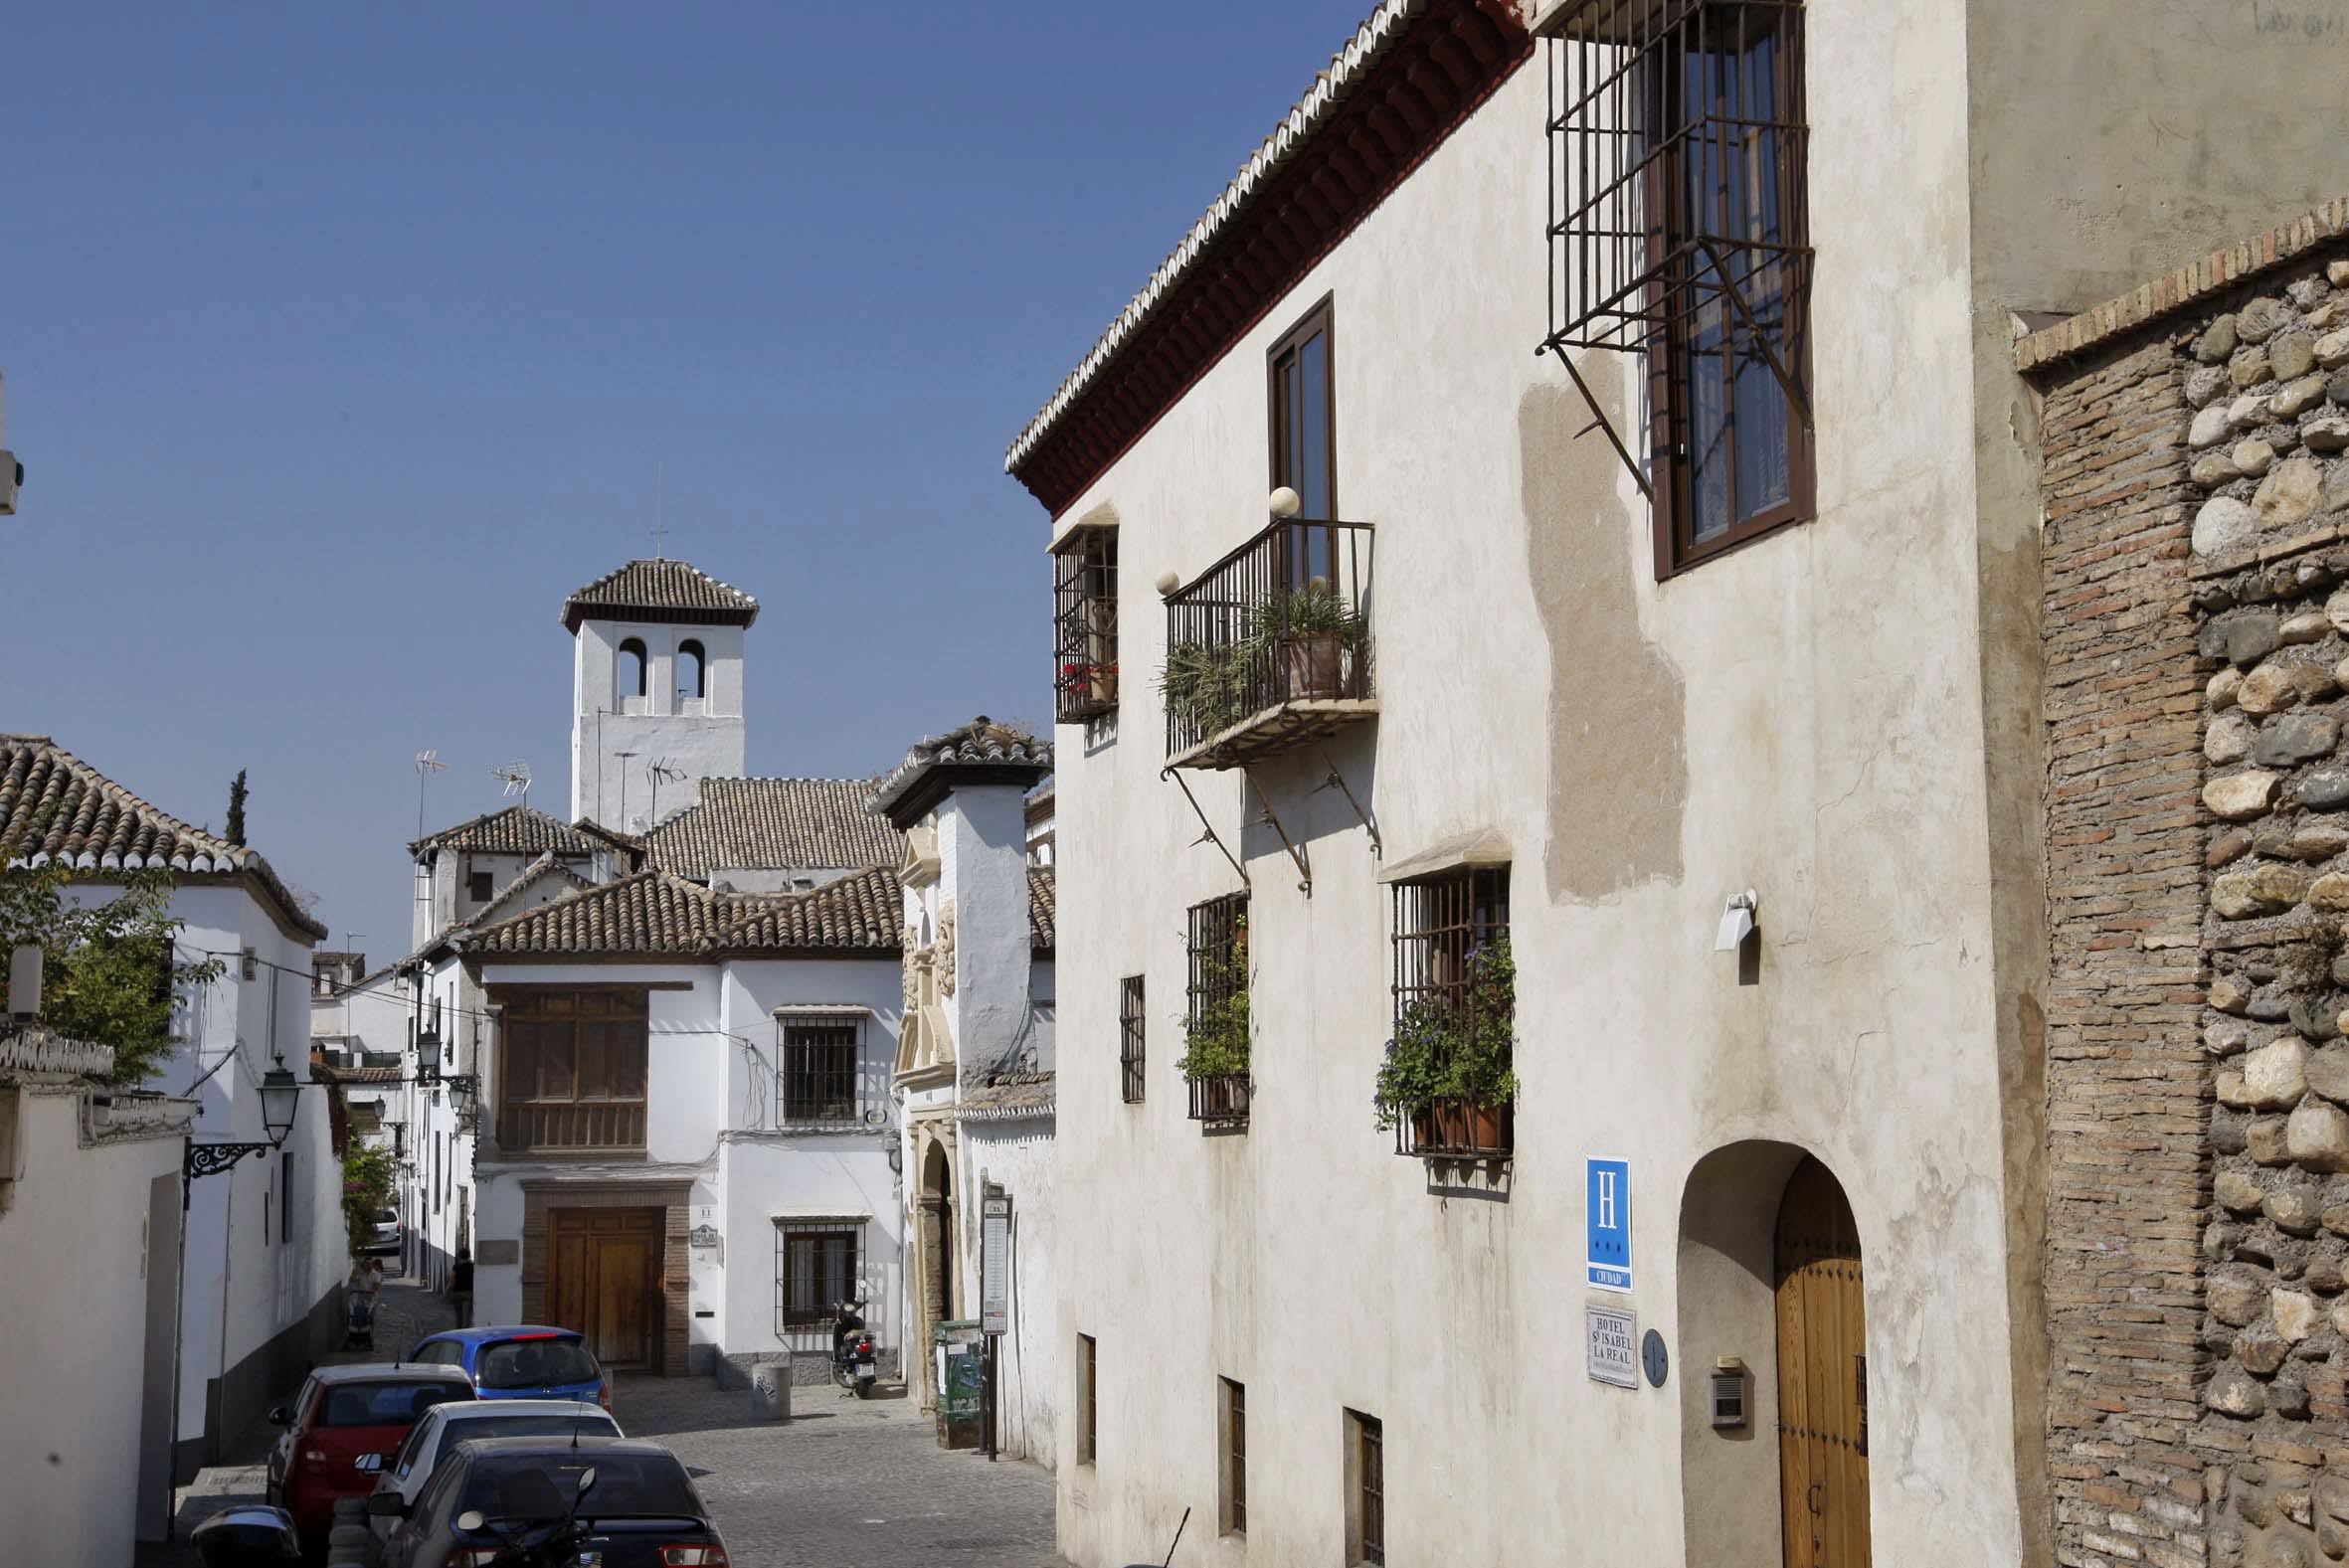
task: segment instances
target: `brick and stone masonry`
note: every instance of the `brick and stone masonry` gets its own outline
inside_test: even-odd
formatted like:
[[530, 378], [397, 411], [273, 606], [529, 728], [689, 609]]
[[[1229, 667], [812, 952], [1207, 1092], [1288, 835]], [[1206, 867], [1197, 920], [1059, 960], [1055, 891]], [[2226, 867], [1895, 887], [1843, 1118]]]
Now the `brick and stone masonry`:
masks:
[[2056, 1559], [2063, 1564], [2309, 1568], [2349, 1556], [2349, 203], [2338, 203], [2020, 343], [2017, 358], [2041, 390], [2047, 859], [2050, 935], [2046, 1294], [2051, 1371], [2047, 1412]]

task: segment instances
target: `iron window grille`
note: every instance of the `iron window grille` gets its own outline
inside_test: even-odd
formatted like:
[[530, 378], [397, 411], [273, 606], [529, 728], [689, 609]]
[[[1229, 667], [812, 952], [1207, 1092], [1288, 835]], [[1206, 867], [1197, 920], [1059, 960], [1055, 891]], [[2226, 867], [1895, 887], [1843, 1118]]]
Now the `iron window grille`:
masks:
[[851, 1299], [861, 1278], [864, 1225], [842, 1221], [778, 1221], [776, 1229], [775, 1332], [777, 1339], [796, 1349], [830, 1349], [829, 1335], [836, 1322], [840, 1304]]
[[1247, 1526], [1246, 1450], [1246, 1422], [1243, 1384], [1228, 1378], [1220, 1378], [1224, 1457], [1222, 1529], [1226, 1533], [1245, 1534]]
[[[1194, 1050], [1203, 1030], [1235, 1028], [1252, 1051], [1252, 1028], [1247, 1004], [1249, 952], [1247, 936], [1248, 894], [1225, 895], [1190, 907], [1187, 924], [1186, 1033]], [[1252, 1084], [1250, 1072], [1189, 1075], [1189, 1119], [1211, 1124], [1245, 1124], [1249, 1114]]]
[[853, 1015], [818, 1018], [795, 1018], [780, 1024], [779, 1108], [782, 1127], [824, 1127], [861, 1126], [863, 1116], [861, 1063], [863, 1018]]
[[1118, 537], [1116, 528], [1079, 528], [1055, 550], [1054, 635], [1056, 720], [1067, 723], [1081, 723], [1116, 710], [1118, 688]]
[[[1431, 1023], [1440, 1023], [1445, 1041], [1478, 1040], [1489, 1020], [1481, 1016], [1477, 976], [1481, 955], [1509, 939], [1509, 867], [1490, 866], [1466, 868], [1393, 886], [1393, 1022], [1399, 1038], [1408, 1023], [1416, 1023], [1424, 1035]], [[1401, 1117], [1395, 1129], [1398, 1153], [1466, 1157], [1505, 1157], [1514, 1147], [1514, 1108], [1512, 1104], [1478, 1105], [1467, 1097], [1447, 1096]]]
[[[1570, 9], [1548, 51], [1549, 333], [1547, 340], [1656, 509], [1660, 574], [1807, 515], [1811, 507], [1808, 305], [1813, 256], [1807, 222], [1807, 135], [1803, 63], [1804, 0], [1584, 0]], [[1647, 356], [1652, 408], [1650, 444], [1660, 495], [1566, 354], [1567, 348], [1632, 351]]]
[[1129, 1105], [1144, 1102], [1146, 1092], [1145, 1007], [1145, 979], [1141, 974], [1122, 979], [1120, 1019], [1122, 1099]]
[[1383, 1450], [1382, 1425], [1378, 1419], [1356, 1412], [1348, 1412], [1354, 1440], [1352, 1462], [1355, 1494], [1352, 1501], [1353, 1538], [1348, 1560], [1354, 1564], [1384, 1565]]

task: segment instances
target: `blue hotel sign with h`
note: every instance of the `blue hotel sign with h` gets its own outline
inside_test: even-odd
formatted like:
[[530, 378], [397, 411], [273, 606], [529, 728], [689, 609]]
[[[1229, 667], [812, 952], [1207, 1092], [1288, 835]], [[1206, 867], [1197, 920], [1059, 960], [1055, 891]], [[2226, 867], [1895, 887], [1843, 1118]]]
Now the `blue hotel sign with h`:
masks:
[[1586, 1160], [1586, 1244], [1588, 1286], [1609, 1291], [1630, 1292], [1632, 1288], [1630, 1213], [1627, 1160], [1591, 1157]]

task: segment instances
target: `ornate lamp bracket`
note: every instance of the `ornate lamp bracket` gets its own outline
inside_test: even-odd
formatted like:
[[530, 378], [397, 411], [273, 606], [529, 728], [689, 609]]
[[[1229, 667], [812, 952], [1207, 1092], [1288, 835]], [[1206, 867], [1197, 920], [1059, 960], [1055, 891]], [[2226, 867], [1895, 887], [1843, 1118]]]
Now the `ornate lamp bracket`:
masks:
[[187, 1145], [182, 1174], [188, 1181], [231, 1169], [247, 1155], [267, 1152], [276, 1145], [267, 1141], [249, 1142], [191, 1143]]

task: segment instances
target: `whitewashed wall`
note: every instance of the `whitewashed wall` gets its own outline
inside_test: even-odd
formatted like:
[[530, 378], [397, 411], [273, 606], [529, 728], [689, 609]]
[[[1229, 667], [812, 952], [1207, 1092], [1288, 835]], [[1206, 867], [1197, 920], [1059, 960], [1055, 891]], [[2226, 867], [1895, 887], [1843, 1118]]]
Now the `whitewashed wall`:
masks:
[[157, 1177], [176, 1185], [184, 1141], [179, 1135], [81, 1147], [76, 1092], [27, 1088], [19, 1105], [25, 1170], [0, 1218], [0, 1329], [7, 1341], [0, 1368], [0, 1525], [18, 1545], [0, 1556], [65, 1564], [128, 1564], [133, 1550], [132, 1482], [139, 1476], [148, 1273], [179, 1267], [168, 1235], [149, 1253], [150, 1201]]
[[[646, 769], [656, 759], [665, 757], [686, 774], [685, 782], [660, 785], [656, 808], [663, 819], [697, 800], [700, 779], [743, 776], [745, 767], [743, 627], [724, 625], [673, 625], [594, 619], [583, 621], [575, 635], [575, 687], [571, 820], [586, 817], [632, 832], [650, 825], [655, 801]], [[681, 704], [674, 696], [677, 646], [688, 639], [701, 642], [707, 655], [706, 699]], [[615, 687], [619, 645], [632, 637], [644, 642], [648, 654], [645, 697], [622, 696]], [[625, 751], [638, 754], [625, 763], [616, 754]], [[622, 770], [627, 769], [624, 808]]]

